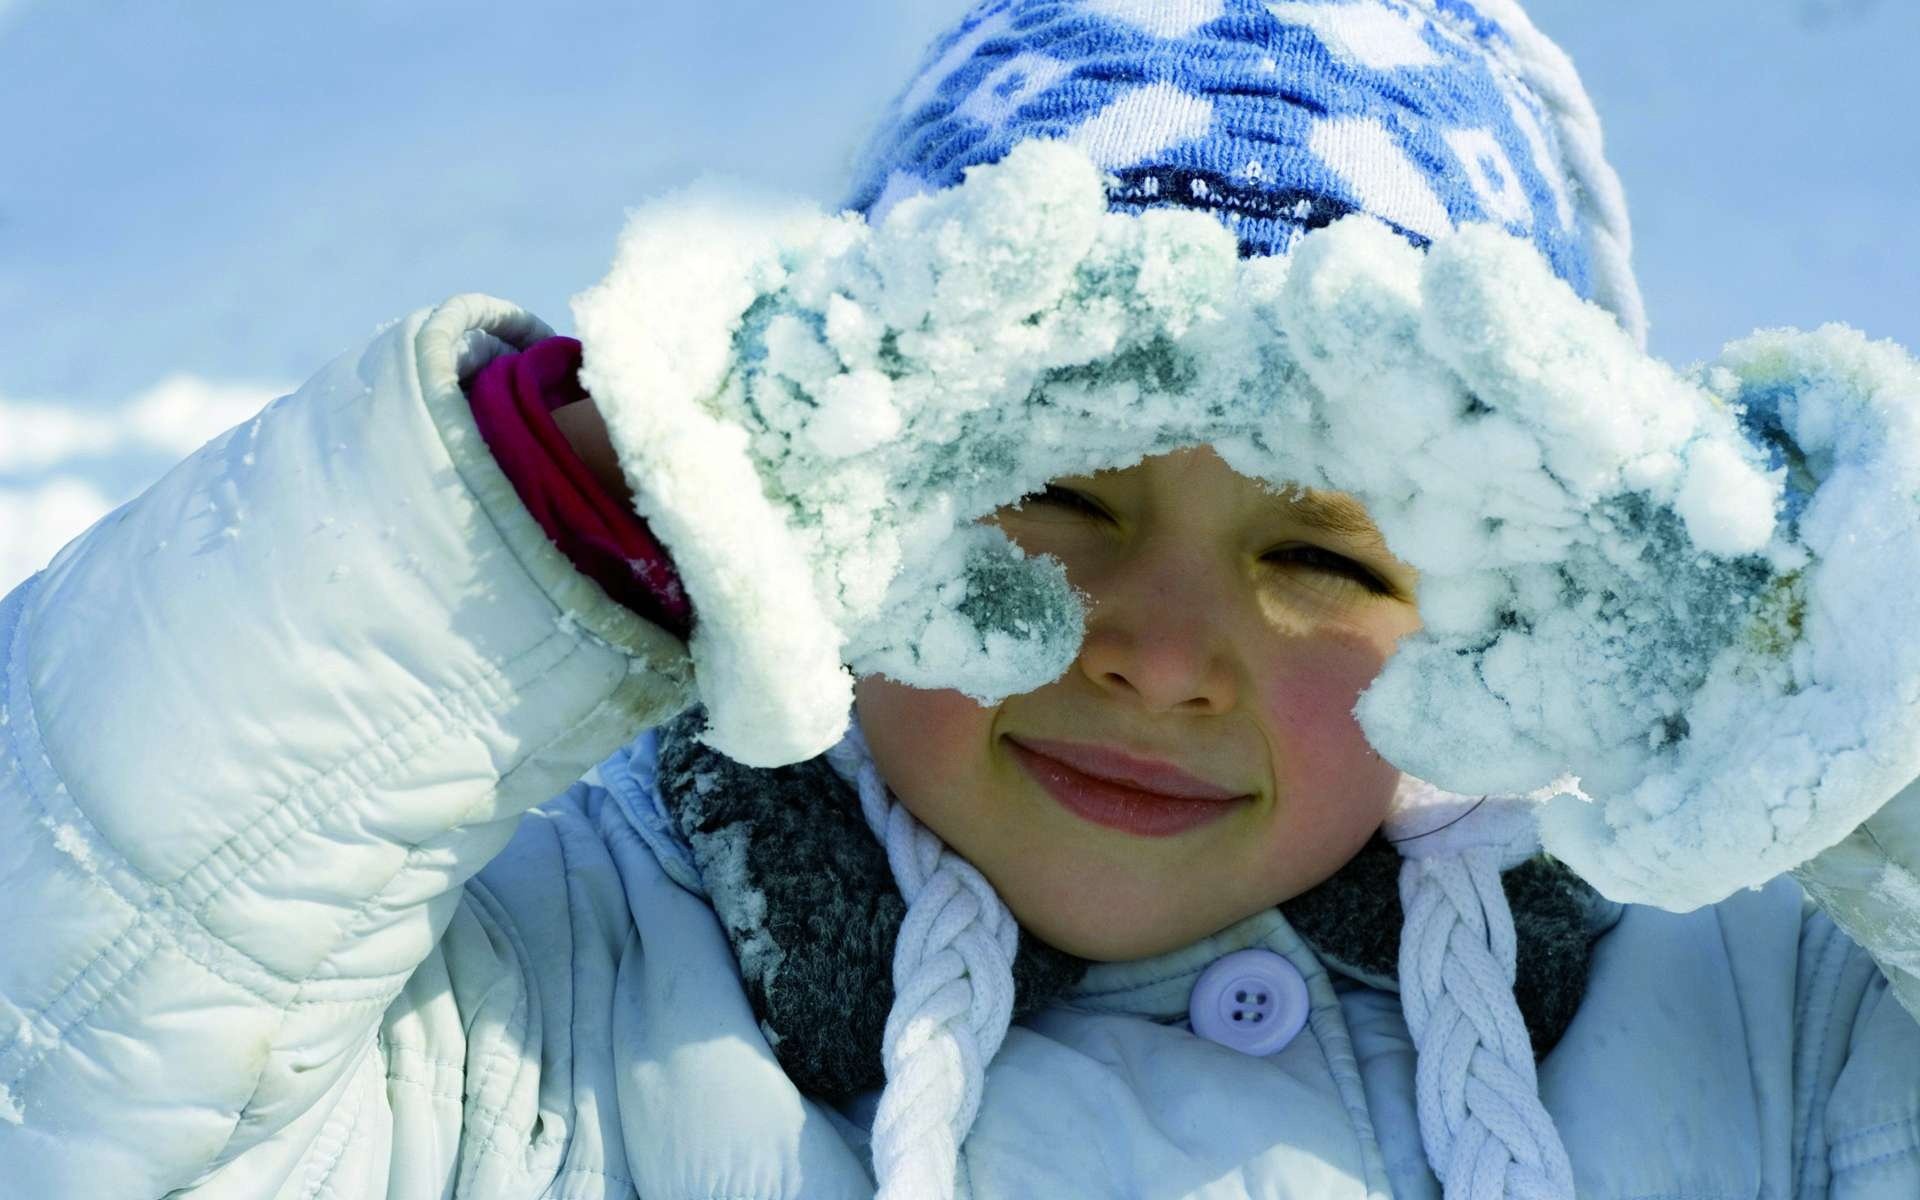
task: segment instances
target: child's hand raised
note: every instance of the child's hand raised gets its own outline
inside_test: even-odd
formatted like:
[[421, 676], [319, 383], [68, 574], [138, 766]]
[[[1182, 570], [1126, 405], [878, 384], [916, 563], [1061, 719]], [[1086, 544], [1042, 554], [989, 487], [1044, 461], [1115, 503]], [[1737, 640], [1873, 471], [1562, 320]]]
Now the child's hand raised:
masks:
[[[1075, 274], [1106, 220], [1098, 179], [1082, 161], [1082, 178], [1020, 210], [1018, 228], [995, 223], [1011, 211], [1001, 201], [1045, 169], [1045, 152], [1018, 155], [933, 205], [910, 206], [877, 231], [853, 219], [702, 194], [638, 213], [610, 278], [575, 301], [586, 356], [582, 376], [600, 406], [643, 515], [669, 548], [698, 617], [690, 646], [713, 745], [745, 763], [767, 765], [811, 757], [840, 738], [852, 696], [847, 664], [915, 683], [957, 687], [986, 702], [1039, 686], [1062, 673], [1078, 650], [1082, 611], [1056, 562], [1026, 559], [998, 530], [972, 523], [1048, 478], [1046, 460], [1006, 402], [1024, 395], [1049, 367], [1110, 353], [1124, 331], [1119, 319], [1079, 337], [1099, 344], [1079, 350], [1057, 335], [1066, 296], [1085, 287]], [[1233, 245], [1216, 226], [1209, 252], [1230, 273]], [[1192, 323], [1175, 302], [1164, 321]], [[1066, 448], [1051, 459], [1085, 457]]]
[[1542, 813], [1545, 846], [1614, 898], [1686, 910], [1772, 878], [1841, 839], [1920, 773], [1920, 369], [1902, 350], [1841, 328], [1761, 334], [1728, 348], [1719, 364], [1688, 381], [1643, 354], [1600, 311], [1579, 303], [1520, 242], [1477, 230], [1436, 245], [1426, 256], [1361, 227], [1334, 230], [1302, 245], [1284, 306], [1293, 348], [1323, 395], [1328, 433], [1315, 457], [1331, 483], [1362, 494], [1394, 550], [1420, 569], [1423, 632], [1408, 640], [1361, 703], [1360, 716], [1374, 745], [1402, 768], [1457, 792], [1523, 791], [1571, 773], [1591, 800], [1563, 794]]
[[1844, 837], [1920, 776], [1920, 364], [1892, 342], [1871, 343], [1851, 328], [1828, 326], [1813, 332], [1771, 330], [1731, 344], [1700, 380], [1739, 411], [1742, 427], [1785, 483], [1773, 543], [1764, 560], [1724, 565], [1729, 574], [1754, 571], [1733, 637], [1717, 647], [1704, 639], [1694, 655], [1708, 667], [1699, 688], [1684, 704], [1678, 743], [1656, 757], [1644, 782], [1620, 800], [1598, 808], [1561, 799], [1543, 817], [1548, 842], [1586, 850], [1569, 861], [1610, 894], [1686, 909], [1800, 866]]

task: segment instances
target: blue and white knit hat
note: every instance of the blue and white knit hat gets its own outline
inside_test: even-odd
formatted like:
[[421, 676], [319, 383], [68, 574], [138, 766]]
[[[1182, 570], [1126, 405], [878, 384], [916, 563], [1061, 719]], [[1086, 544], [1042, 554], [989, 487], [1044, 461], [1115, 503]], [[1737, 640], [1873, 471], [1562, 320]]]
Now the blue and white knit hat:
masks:
[[1301, 234], [1355, 211], [1379, 217], [1418, 245], [1464, 223], [1493, 223], [1530, 240], [1575, 291], [1604, 305], [1644, 344], [1644, 312], [1629, 264], [1630, 234], [1619, 181], [1601, 153], [1599, 121], [1566, 55], [1535, 29], [1514, 0], [1044, 0], [986, 0], [933, 44], [916, 75], [894, 103], [860, 163], [848, 205], [876, 219], [904, 196], [956, 184], [967, 167], [998, 160], [1017, 141], [1040, 136], [1074, 142], [1110, 175], [1110, 206], [1120, 211], [1171, 204], [1212, 211], [1237, 234], [1243, 255], [1285, 254]]

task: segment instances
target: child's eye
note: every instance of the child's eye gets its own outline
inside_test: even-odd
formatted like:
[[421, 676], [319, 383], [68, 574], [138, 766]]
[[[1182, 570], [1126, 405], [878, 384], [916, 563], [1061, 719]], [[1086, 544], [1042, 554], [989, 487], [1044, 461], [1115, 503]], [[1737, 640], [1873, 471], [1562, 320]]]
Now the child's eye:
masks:
[[1309, 545], [1295, 545], [1278, 548], [1264, 556], [1265, 561], [1287, 566], [1300, 566], [1346, 579], [1377, 595], [1391, 595], [1394, 591], [1379, 576], [1359, 562], [1319, 546]]
[[1021, 507], [1031, 503], [1059, 507], [1072, 510], [1094, 519], [1107, 520], [1109, 515], [1092, 500], [1072, 490], [1049, 483], [1042, 490], [1029, 494], [1020, 501]]

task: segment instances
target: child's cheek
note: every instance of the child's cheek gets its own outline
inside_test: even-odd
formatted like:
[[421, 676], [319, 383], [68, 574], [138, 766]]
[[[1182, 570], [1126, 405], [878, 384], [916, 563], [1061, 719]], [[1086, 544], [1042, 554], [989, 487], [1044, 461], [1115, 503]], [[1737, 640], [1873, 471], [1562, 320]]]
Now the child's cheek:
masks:
[[1383, 649], [1363, 639], [1321, 636], [1293, 640], [1259, 682], [1259, 702], [1270, 739], [1279, 794], [1297, 808], [1316, 809], [1335, 801], [1359, 818], [1374, 810], [1383, 815], [1399, 773], [1371, 749], [1352, 711], [1359, 696], [1377, 675], [1387, 657]]
[[979, 760], [990, 733], [994, 714], [957, 691], [913, 688], [876, 676], [860, 679], [855, 690], [857, 710], [866, 739], [884, 778], [903, 796], [954, 790], [956, 781], [969, 780], [980, 768]]

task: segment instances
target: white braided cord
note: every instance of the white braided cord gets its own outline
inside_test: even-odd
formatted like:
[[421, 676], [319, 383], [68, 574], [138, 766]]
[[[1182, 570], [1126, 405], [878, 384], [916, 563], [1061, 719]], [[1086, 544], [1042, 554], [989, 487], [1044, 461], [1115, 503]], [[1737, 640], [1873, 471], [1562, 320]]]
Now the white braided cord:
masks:
[[1515, 931], [1500, 879], [1498, 848], [1482, 847], [1427, 859], [1407, 858], [1401, 866], [1400, 891], [1405, 916], [1399, 962], [1402, 1007], [1416, 1047], [1416, 1101], [1423, 1143], [1448, 1200], [1565, 1200], [1574, 1196], [1571, 1166], [1557, 1130], [1539, 1097], [1531, 1043], [1513, 991], [1517, 954]]
[[1647, 345], [1648, 323], [1642, 295], [1631, 265], [1632, 236], [1624, 189], [1616, 171], [1605, 157], [1601, 120], [1569, 56], [1533, 24], [1517, 0], [1473, 0], [1482, 13], [1498, 23], [1510, 38], [1511, 62], [1525, 84], [1541, 99], [1554, 123], [1559, 152], [1571, 183], [1574, 202], [1586, 218], [1588, 244], [1594, 273], [1594, 298], [1617, 316], [1621, 324], [1643, 350]]
[[885, 848], [895, 881], [908, 905], [893, 959], [894, 998], [883, 1036], [882, 1053], [887, 1079], [872, 1126], [872, 1152], [879, 1200], [950, 1200], [956, 1193], [959, 1149], [979, 1110], [986, 1067], [1003, 1042], [1011, 1022], [1014, 994], [1012, 967], [1018, 944], [1018, 923], [987, 880], [893, 799], [879, 774], [856, 721], [850, 720], [847, 735], [826, 754], [835, 771], [856, 783], [865, 820]]

